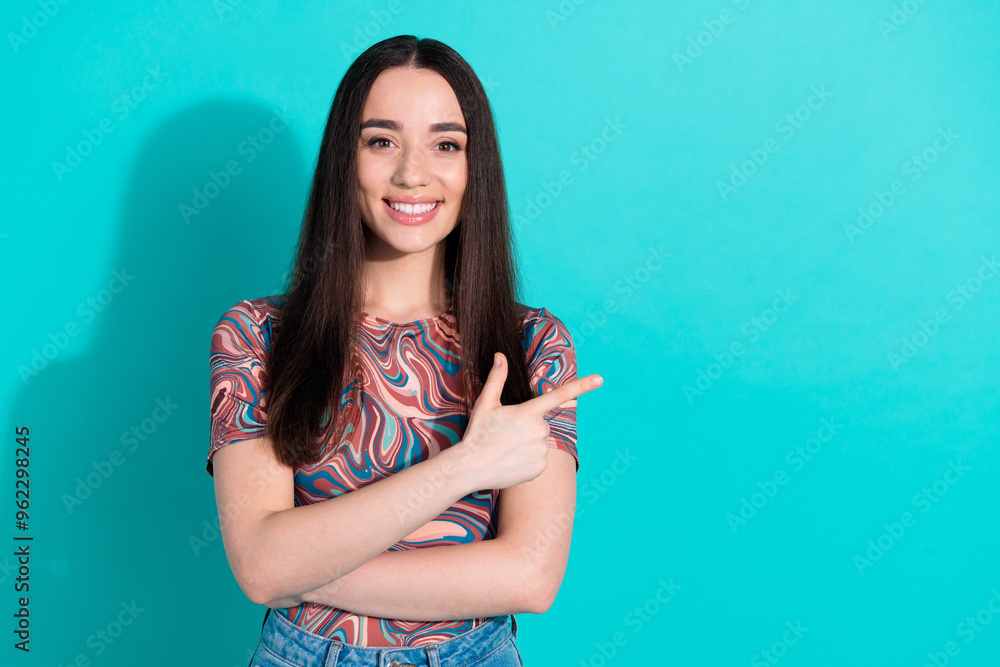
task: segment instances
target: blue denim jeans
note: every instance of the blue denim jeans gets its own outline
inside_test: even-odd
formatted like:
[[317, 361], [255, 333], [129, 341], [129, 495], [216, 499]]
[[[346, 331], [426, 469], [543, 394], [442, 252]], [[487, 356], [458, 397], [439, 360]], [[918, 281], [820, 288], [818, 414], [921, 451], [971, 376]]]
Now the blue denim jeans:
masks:
[[303, 630], [272, 610], [268, 610], [261, 631], [261, 637], [250, 663], [252, 667], [523, 667], [523, 661], [516, 645], [516, 621], [513, 615], [499, 615], [469, 631], [446, 641], [414, 647], [363, 646], [348, 644]]

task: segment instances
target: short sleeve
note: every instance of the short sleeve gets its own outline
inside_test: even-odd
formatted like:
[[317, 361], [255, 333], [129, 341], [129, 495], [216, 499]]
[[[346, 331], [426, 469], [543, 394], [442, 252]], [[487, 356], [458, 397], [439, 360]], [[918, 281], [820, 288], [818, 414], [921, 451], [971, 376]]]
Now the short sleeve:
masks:
[[[562, 321], [541, 307], [536, 314], [527, 318], [525, 329], [525, 336], [530, 384], [533, 395], [538, 396], [577, 378], [577, 365], [574, 345], [568, 330]], [[569, 406], [552, 409], [545, 416], [550, 432], [548, 440], [550, 447], [561, 449], [571, 454], [575, 459], [577, 473], [579, 469], [579, 460], [577, 450], [577, 440], [576, 399], [569, 402]]]
[[218, 321], [212, 334], [210, 350], [210, 424], [211, 440], [207, 458], [206, 471], [213, 476], [212, 455], [221, 447], [233, 442], [261, 437], [264, 433], [266, 422], [266, 402], [262, 391], [265, 370], [263, 361], [266, 357], [269, 341], [263, 333], [259, 313], [249, 301], [244, 300], [227, 310]]

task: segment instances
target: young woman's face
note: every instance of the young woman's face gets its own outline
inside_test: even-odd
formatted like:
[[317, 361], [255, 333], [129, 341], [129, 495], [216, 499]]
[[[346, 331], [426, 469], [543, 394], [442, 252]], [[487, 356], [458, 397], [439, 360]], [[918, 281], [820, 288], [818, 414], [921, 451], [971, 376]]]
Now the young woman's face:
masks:
[[467, 181], [467, 137], [464, 117], [454, 91], [440, 74], [426, 69], [392, 68], [384, 71], [374, 81], [363, 108], [357, 160], [362, 217], [370, 232], [370, 252], [381, 257], [432, 250], [458, 225], [461, 204]]

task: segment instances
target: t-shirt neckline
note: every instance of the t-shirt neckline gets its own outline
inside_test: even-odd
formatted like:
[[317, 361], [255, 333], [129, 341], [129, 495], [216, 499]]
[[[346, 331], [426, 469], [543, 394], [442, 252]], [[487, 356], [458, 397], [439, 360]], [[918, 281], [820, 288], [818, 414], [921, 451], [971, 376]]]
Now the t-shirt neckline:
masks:
[[402, 328], [417, 328], [421, 326], [427, 326], [433, 322], [452, 317], [455, 310], [453, 304], [445, 311], [437, 316], [425, 318], [405, 323], [397, 323], [374, 315], [365, 311], [361, 311], [362, 320], [366, 323], [373, 326], [383, 328], [389, 327]]

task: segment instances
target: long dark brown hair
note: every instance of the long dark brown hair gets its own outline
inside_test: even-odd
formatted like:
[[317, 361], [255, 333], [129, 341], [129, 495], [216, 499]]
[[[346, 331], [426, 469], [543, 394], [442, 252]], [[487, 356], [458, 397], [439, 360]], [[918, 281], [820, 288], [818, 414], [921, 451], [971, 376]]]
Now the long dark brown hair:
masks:
[[445, 239], [445, 278], [461, 340], [464, 412], [469, 417], [473, 399], [488, 376], [495, 351], [504, 353], [509, 366], [501, 400], [504, 405], [520, 403], [532, 398], [522, 338], [522, 323], [505, 181], [492, 109], [480, 81], [468, 63], [455, 51], [440, 41], [401, 35], [373, 44], [352, 63], [338, 86], [324, 132], [281, 316], [273, 334], [266, 370], [268, 397], [267, 432], [282, 463], [295, 467], [314, 463], [322, 453], [323, 435], [331, 421], [337, 434], [341, 426], [341, 399], [347, 370], [356, 371], [352, 333], [363, 307], [362, 273], [367, 249], [360, 207], [357, 159], [362, 110], [373, 82], [384, 69], [395, 67], [414, 67], [434, 71], [448, 81], [458, 100], [466, 122], [468, 177], [458, 225]]

